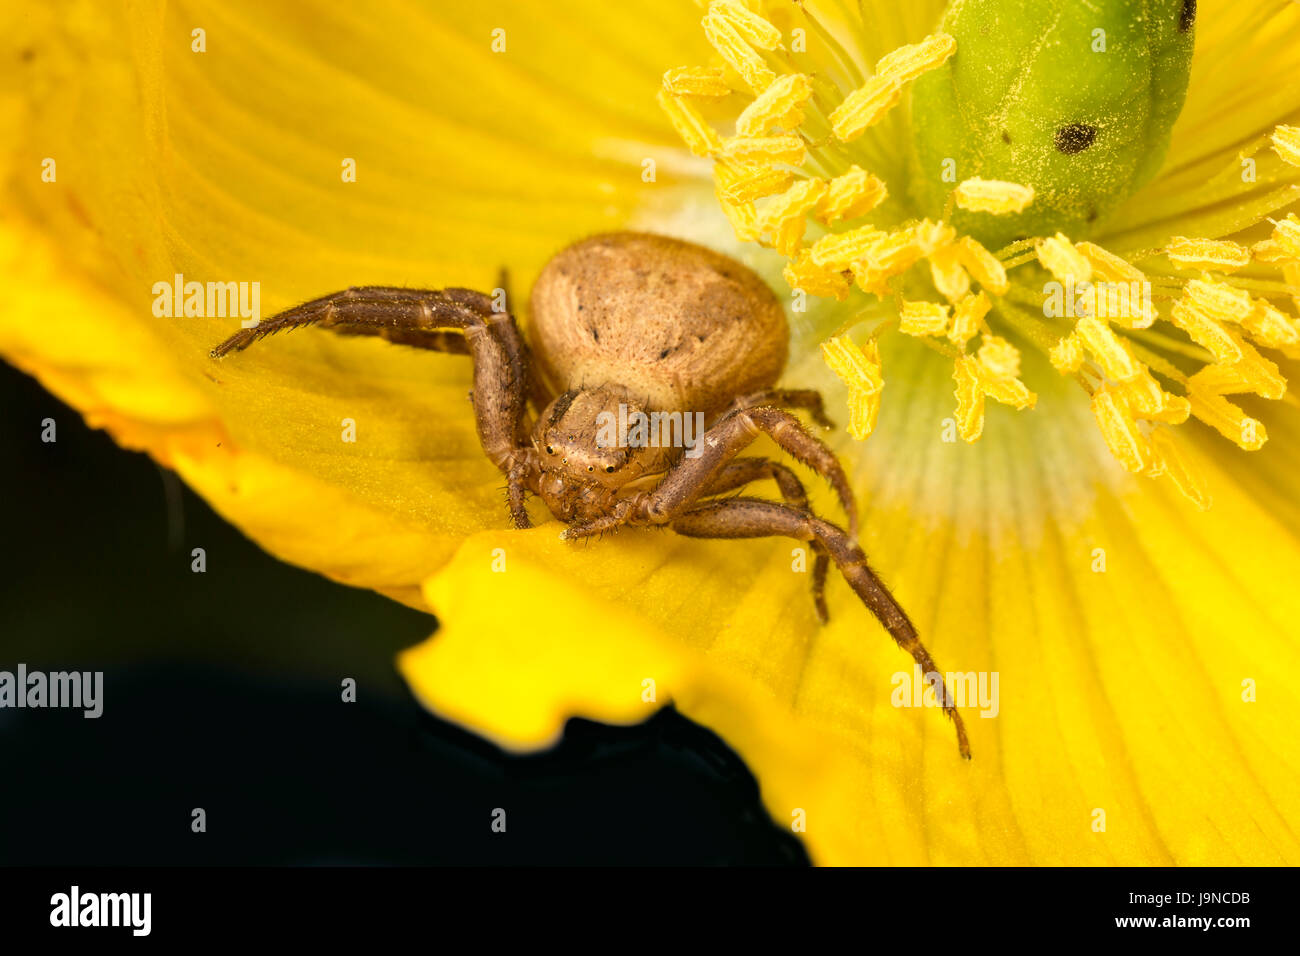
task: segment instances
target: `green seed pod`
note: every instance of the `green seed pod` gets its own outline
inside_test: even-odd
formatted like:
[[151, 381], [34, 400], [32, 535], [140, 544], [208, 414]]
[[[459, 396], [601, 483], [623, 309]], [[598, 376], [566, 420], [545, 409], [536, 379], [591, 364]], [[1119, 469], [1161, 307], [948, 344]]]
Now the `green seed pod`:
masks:
[[957, 211], [952, 222], [993, 248], [1022, 237], [1063, 231], [1075, 239], [1085, 235], [1116, 206], [1155, 175], [1167, 152], [1171, 131], [1185, 99], [1194, 42], [1196, 0], [952, 0], [939, 28], [957, 39], [956, 53], [940, 68], [920, 77], [912, 91], [913, 150], [909, 192], [923, 215], [939, 217], [955, 184], [973, 177], [1033, 185], [1036, 199], [1023, 213], [1012, 215]]

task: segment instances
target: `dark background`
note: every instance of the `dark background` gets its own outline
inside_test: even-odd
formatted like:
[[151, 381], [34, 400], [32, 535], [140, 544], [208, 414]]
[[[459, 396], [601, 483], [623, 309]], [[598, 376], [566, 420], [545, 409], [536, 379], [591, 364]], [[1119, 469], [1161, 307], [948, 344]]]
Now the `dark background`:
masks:
[[[77, 711], [0, 709], [0, 864], [371, 864], [580, 863], [807, 864], [795, 836], [769, 822], [751, 773], [716, 736], [668, 709], [638, 728], [618, 728], [572, 720], [561, 745], [545, 754], [515, 758], [417, 706], [394, 668], [394, 653], [428, 637], [435, 621], [373, 593], [348, 588], [276, 561], [219, 518], [175, 477], [142, 455], [123, 451], [26, 376], [0, 362], [0, 431], [3, 546], [0, 550], [0, 670], [103, 670], [104, 713], [92, 721]], [[357, 680], [358, 702], [341, 703], [340, 682], [347, 676]], [[190, 571], [192, 547], [206, 548], [207, 573]], [[507, 813], [507, 833], [491, 832], [491, 814], [499, 806]], [[207, 833], [191, 833], [191, 810], [206, 810]], [[41, 420], [56, 420], [57, 442], [41, 442]]]

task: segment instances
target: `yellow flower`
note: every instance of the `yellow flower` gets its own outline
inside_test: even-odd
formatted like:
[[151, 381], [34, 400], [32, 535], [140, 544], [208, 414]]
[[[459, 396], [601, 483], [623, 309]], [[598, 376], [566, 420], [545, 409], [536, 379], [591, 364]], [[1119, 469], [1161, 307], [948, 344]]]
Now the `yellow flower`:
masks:
[[[1202, 2], [1191, 88], [1162, 174], [1114, 213], [1101, 236], [1049, 235], [1018, 251], [989, 250], [933, 215], [908, 217], [902, 180], [905, 105], [915, 69], [954, 54], [935, 32], [941, 4], [862, 4], [812, 4], [815, 23], [794, 7], [631, 3], [318, 5], [247, 3], [188, 6], [69, 3], [0, 14], [0, 126], [7, 205], [0, 217], [0, 352], [115, 437], [174, 468], [230, 520], [279, 557], [437, 613], [438, 635], [402, 656], [402, 671], [428, 706], [514, 748], [545, 746], [571, 716], [634, 722], [667, 702], [721, 734], [755, 770], [774, 820], [800, 822], [813, 859], [825, 863], [1276, 863], [1300, 861], [1294, 740], [1300, 599], [1288, 580], [1300, 563], [1295, 400], [1239, 399], [1268, 443], [1249, 453], [1195, 422], [1167, 428], [1178, 403], [1142, 392], [1179, 325], [1200, 368], [1218, 369], [1187, 395], [1187, 413], [1231, 432], [1229, 367], [1275, 399], [1271, 367], [1253, 360], [1259, 338], [1280, 327], [1264, 300], [1294, 324], [1293, 218], [1300, 109], [1294, 4]], [[787, 278], [821, 302], [795, 319], [790, 383], [823, 388], [852, 418], [838, 445], [864, 504], [862, 543], [947, 669], [999, 675], [997, 717], [965, 709], [975, 760], [962, 762], [938, 711], [893, 707], [893, 676], [911, 666], [842, 583], [829, 585], [831, 624], [819, 628], [789, 541], [706, 542], [635, 531], [577, 548], [558, 541], [559, 525], [509, 531], [500, 476], [479, 452], [467, 403], [466, 360], [304, 331], [216, 365], [206, 355], [238, 319], [155, 317], [155, 282], [260, 281], [264, 314], [356, 282], [492, 288], [503, 265], [521, 294], [547, 257], [584, 233], [629, 226], [679, 234], [741, 256], [780, 289]], [[1082, 322], [1066, 336], [1039, 335], [1024, 317], [1023, 270], [1122, 272], [1137, 260], [1146, 275], [1178, 277], [1179, 319], [1159, 300], [1159, 324]], [[809, 175], [793, 168], [820, 155], [791, 130], [813, 121], [837, 69], [861, 78], [826, 119], [854, 145], [854, 159]], [[983, 180], [953, 198], [964, 209], [1032, 209], [1031, 184]], [[859, 315], [884, 293], [902, 327], [860, 343]], [[809, 37], [807, 87], [782, 65], [800, 22]], [[1057, 368], [1134, 387], [1088, 394]], [[733, 241], [727, 216], [773, 251]], [[1256, 182], [1220, 175], [1255, 158]], [[1198, 512], [1184, 495], [1208, 488], [1214, 507]], [[1295, 364], [1273, 350], [1266, 360], [1289, 379]], [[775, 174], [752, 169], [764, 154], [780, 159]], [[975, 444], [944, 441], [946, 421]], [[1160, 463], [1173, 482], [1137, 477]], [[1238, 323], [1204, 323], [1237, 308]]]

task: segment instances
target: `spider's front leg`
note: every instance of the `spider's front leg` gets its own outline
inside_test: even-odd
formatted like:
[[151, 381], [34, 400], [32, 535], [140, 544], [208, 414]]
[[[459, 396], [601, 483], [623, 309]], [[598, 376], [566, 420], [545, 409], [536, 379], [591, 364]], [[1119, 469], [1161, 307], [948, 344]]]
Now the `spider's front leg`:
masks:
[[857, 538], [857, 518], [855, 500], [846, 475], [834, 453], [822, 442], [808, 433], [791, 413], [769, 406], [736, 409], [726, 414], [702, 436], [696, 448], [699, 454], [694, 457], [686, 454], [671, 468], [658, 486], [643, 496], [634, 519], [639, 523], [667, 524], [689, 509], [704, 496], [730, 461], [760, 435], [766, 433], [785, 451], [829, 480], [847, 514], [850, 537]]
[[585, 537], [625, 524], [666, 525], [706, 496], [732, 460], [761, 434], [767, 433], [788, 453], [829, 480], [847, 514], [851, 537], [856, 538], [857, 528], [856, 504], [847, 478], [835, 454], [822, 442], [808, 433], [792, 414], [770, 405], [735, 409], [726, 413], [698, 439], [694, 457], [688, 451], [669, 469], [661, 483], [654, 489], [620, 501], [617, 509], [590, 521], [570, 526], [561, 536], [569, 540]]
[[825, 412], [823, 397], [819, 391], [812, 389], [768, 389], [755, 393], [739, 397], [734, 400], [728, 411], [732, 411], [764, 405], [770, 405], [782, 408], [806, 410], [818, 425], [829, 430], [835, 426]]
[[[743, 487], [753, 482], [768, 479], [775, 482], [786, 504], [803, 511], [808, 509], [808, 500], [802, 484], [792, 470], [782, 464], [758, 457], [742, 457], [730, 461], [717, 475], [700, 497], [710, 497]], [[812, 578], [813, 599], [819, 622], [827, 624], [829, 617], [824, 595], [826, 578], [830, 561], [829, 554], [819, 542], [813, 541], [810, 545], [815, 557]]]
[[276, 332], [314, 325], [340, 334], [377, 336], [398, 344], [471, 356], [473, 363], [473, 402], [478, 433], [485, 455], [507, 475], [509, 510], [517, 528], [531, 527], [523, 502], [526, 488], [539, 470], [536, 453], [528, 439], [527, 402], [533, 384], [527, 347], [510, 313], [493, 311], [491, 297], [469, 289], [419, 290], [389, 287], [355, 287], [299, 305], [234, 334], [210, 351], [213, 358], [222, 358]]
[[[899, 645], [912, 656], [925, 676], [942, 673], [918, 637], [914, 626], [902, 608], [868, 565], [866, 556], [845, 531], [805, 511], [781, 504], [750, 498], [740, 497], [704, 503], [673, 520], [671, 527], [682, 535], [703, 538], [746, 538], [781, 536], [817, 543], [825, 548], [853, 589]], [[954, 722], [961, 754], [969, 760], [971, 753], [965, 729], [950, 690], [940, 677], [944, 710]]]

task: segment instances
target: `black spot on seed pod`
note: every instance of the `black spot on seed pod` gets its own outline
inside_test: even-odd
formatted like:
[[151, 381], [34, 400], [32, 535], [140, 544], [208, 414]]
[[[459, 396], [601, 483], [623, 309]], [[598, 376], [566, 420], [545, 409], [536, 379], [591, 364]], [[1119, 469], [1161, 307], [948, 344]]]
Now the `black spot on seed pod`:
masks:
[[1055, 136], [1055, 146], [1061, 152], [1068, 155], [1074, 155], [1090, 147], [1095, 140], [1098, 128], [1086, 124], [1074, 123], [1062, 127], [1057, 130]]
[[1010, 144], [1012, 140], [1010, 135], [1008, 131], [1004, 130], [1001, 133], [1001, 138], [1004, 143]]
[[1197, 4], [1196, 0], [1183, 0], [1179, 23], [1179, 31], [1185, 33], [1189, 31], [1195, 22], [1197, 11]]

